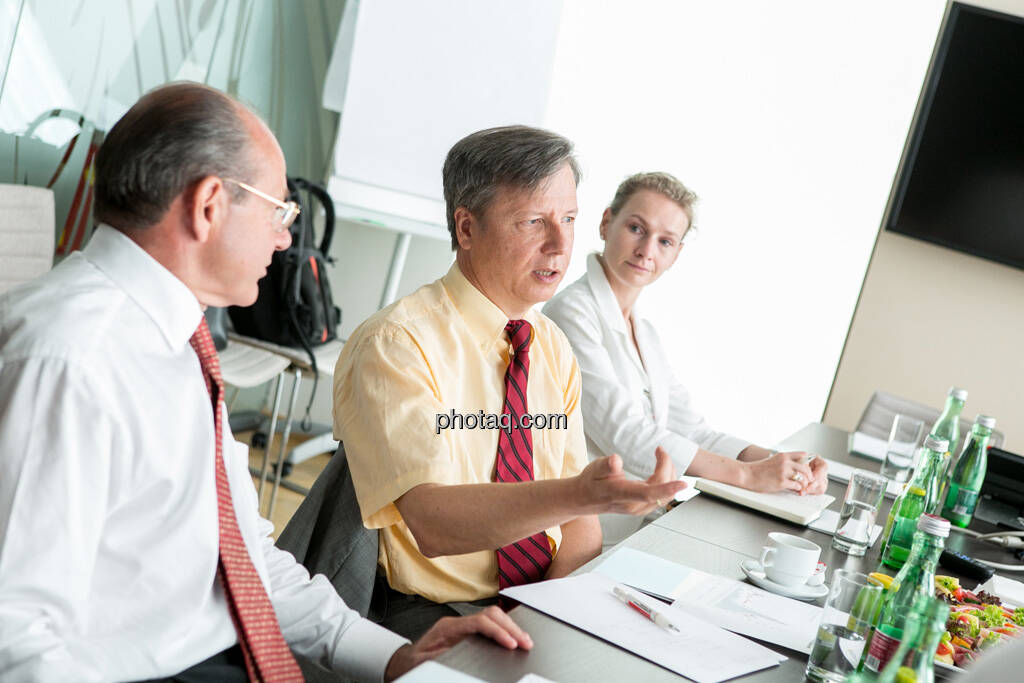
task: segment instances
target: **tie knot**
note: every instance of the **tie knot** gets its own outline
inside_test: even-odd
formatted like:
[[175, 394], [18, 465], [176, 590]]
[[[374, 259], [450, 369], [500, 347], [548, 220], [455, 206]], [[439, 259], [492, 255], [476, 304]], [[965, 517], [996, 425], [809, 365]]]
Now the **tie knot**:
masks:
[[532, 327], [528, 321], [519, 319], [521, 320], [510, 320], [504, 328], [517, 355], [529, 349], [531, 338]]

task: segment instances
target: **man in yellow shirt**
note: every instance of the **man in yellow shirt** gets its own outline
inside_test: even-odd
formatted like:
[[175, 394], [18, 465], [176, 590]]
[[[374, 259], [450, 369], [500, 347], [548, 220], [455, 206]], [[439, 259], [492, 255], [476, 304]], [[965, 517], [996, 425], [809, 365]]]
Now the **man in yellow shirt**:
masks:
[[668, 456], [659, 449], [657, 471], [645, 482], [625, 479], [617, 454], [588, 464], [580, 412], [580, 372], [564, 334], [533, 306], [552, 297], [571, 256], [579, 171], [569, 141], [548, 131], [516, 125], [477, 132], [456, 143], [446, 158], [443, 175], [448, 224], [457, 258], [447, 275], [371, 316], [351, 335], [337, 364], [334, 390], [335, 436], [344, 442], [364, 525], [379, 529], [379, 566], [387, 580], [384, 625], [412, 638], [442, 616], [468, 611], [466, 602], [493, 602], [500, 587], [567, 575], [600, 552], [601, 536], [597, 512], [644, 514], [670, 499], [679, 488]]

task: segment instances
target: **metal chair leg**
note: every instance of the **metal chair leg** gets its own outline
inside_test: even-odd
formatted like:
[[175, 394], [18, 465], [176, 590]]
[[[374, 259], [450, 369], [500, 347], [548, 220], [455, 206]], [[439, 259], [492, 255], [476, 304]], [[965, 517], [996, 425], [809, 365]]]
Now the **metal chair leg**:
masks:
[[271, 413], [271, 420], [266, 445], [264, 449], [258, 492], [258, 507], [262, 510], [263, 500], [263, 490], [267, 479], [272, 441], [275, 435], [286, 371], [282, 371], [278, 376], [275, 385], [274, 401]]
[[301, 383], [302, 375], [302, 370], [297, 367], [294, 371], [294, 377], [292, 390], [290, 398], [289, 407], [276, 466], [275, 480], [271, 492], [267, 520], [271, 519], [276, 503], [276, 499], [281, 480], [282, 472], [287, 450], [287, 445], [290, 435], [293, 420], [294, 410], [297, 400], [299, 387]]

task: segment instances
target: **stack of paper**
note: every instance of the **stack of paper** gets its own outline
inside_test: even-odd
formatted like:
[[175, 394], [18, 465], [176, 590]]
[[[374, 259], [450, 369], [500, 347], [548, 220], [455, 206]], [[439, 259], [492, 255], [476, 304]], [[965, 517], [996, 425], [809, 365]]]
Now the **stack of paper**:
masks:
[[786, 658], [765, 647], [715, 626], [677, 607], [667, 605], [658, 609], [682, 631], [677, 635], [655, 624], [619, 600], [612, 591], [617, 582], [599, 574], [591, 573], [577, 576], [503, 589], [502, 594], [626, 649], [656, 664], [700, 683], [716, 683], [777, 665]]
[[820, 516], [821, 512], [836, 499], [828, 494], [801, 496], [789, 491], [770, 493], [762, 493], [707, 479], [698, 479], [697, 488], [701, 491], [797, 524], [805, 525]]
[[706, 573], [647, 553], [628, 548], [620, 548], [595, 568], [596, 572], [648, 594], [672, 602], [674, 606], [724, 629], [806, 653], [810, 652], [822, 614], [821, 608], [799, 601], [777, 595], [739, 581]]

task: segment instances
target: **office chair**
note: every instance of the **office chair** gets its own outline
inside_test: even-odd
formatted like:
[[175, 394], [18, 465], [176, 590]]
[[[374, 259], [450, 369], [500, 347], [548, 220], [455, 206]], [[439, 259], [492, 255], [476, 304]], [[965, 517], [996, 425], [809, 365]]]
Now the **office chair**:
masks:
[[55, 219], [53, 191], [49, 189], [22, 185], [0, 184], [0, 293], [45, 273], [52, 267], [55, 242]]
[[[920, 419], [925, 425], [925, 429], [929, 429], [941, 414], [941, 410], [882, 391], [876, 391], [872, 395], [857, 424], [856, 431], [884, 440], [888, 439], [894, 416], [898, 413]], [[989, 442], [990, 446], [1001, 447], [1004, 440], [1004, 433], [994, 429]], [[970, 432], [973, 422], [961, 416], [960, 421], [961, 440]]]

